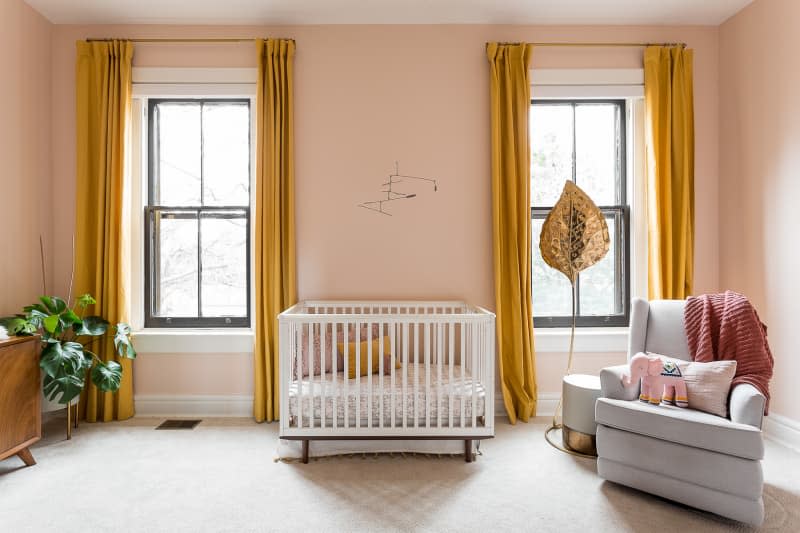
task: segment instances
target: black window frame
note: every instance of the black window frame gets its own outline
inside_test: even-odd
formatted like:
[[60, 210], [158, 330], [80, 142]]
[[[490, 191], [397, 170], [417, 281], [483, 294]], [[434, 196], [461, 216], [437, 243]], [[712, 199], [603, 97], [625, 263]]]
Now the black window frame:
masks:
[[[616, 238], [615, 277], [617, 290], [615, 296], [615, 307], [618, 303], [624, 311], [620, 314], [602, 315], [580, 315], [580, 273], [576, 283], [577, 298], [576, 327], [628, 327], [630, 320], [631, 249], [630, 220], [630, 208], [627, 197], [627, 102], [623, 99], [535, 99], [531, 99], [531, 108], [535, 105], [571, 105], [573, 109], [573, 150], [571, 179], [580, 186], [577, 180], [575, 109], [576, 105], [606, 104], [616, 105], [619, 112], [619, 141], [617, 145], [617, 159], [619, 171], [619, 204], [598, 206], [605, 216], [612, 215], [615, 219], [615, 234], [611, 235], [612, 241]], [[572, 327], [572, 316], [536, 316], [534, 307], [534, 328], [555, 328]], [[545, 218], [553, 206], [531, 206], [531, 221]], [[534, 254], [538, 250], [539, 242], [531, 243]], [[532, 280], [533, 291], [536, 291], [536, 280]]]
[[[145, 273], [144, 324], [146, 328], [251, 328], [251, 301], [252, 283], [251, 260], [251, 227], [252, 167], [252, 101], [248, 98], [149, 98], [147, 105], [148, 158], [147, 203], [144, 209], [145, 261]], [[202, 149], [202, 109], [201, 114], [201, 206], [169, 206], [157, 204], [157, 136], [155, 130], [155, 109], [158, 104], [169, 103], [214, 104], [221, 103], [247, 104], [248, 113], [248, 172], [250, 179], [248, 186], [248, 206], [204, 206]], [[202, 224], [202, 218], [231, 218], [244, 219], [246, 224], [246, 316], [224, 316], [202, 317]], [[156, 238], [158, 221], [161, 217], [197, 219], [198, 245], [198, 301], [197, 316], [187, 317], [172, 317], [155, 315], [156, 293], [159, 287], [158, 278], [160, 270], [156, 264], [159, 256], [156, 250], [158, 243]]]

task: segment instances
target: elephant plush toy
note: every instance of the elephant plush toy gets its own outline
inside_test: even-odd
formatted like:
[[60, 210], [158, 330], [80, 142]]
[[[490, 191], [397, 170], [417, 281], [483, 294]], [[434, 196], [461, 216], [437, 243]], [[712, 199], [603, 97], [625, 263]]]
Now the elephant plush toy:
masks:
[[639, 400], [657, 405], [662, 402], [680, 407], [688, 407], [688, 399], [686, 385], [680, 368], [673, 362], [663, 360], [659, 357], [650, 355], [640, 352], [630, 359], [630, 375], [623, 375], [623, 384], [628, 386], [633, 382], [641, 378], [641, 390]]

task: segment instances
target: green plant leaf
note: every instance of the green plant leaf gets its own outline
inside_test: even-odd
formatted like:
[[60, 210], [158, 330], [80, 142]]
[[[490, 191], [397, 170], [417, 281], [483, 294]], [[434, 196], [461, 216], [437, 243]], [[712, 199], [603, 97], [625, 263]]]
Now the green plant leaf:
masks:
[[81, 322], [81, 318], [70, 309], [68, 308], [60, 314], [60, 319], [65, 328], [71, 325], [76, 324]]
[[56, 377], [44, 376], [43, 389], [46, 397], [51, 401], [55, 400], [57, 396], [61, 395], [57, 402], [64, 405], [69, 403], [82, 392], [84, 381], [82, 374], [67, 374], [63, 373]]
[[23, 307], [24, 312], [29, 313], [36, 311], [42, 316], [46, 316], [50, 314], [46, 307], [40, 304], [34, 304]]
[[62, 298], [56, 297], [41, 296], [40, 300], [44, 305], [49, 315], [50, 314], [59, 314], [63, 312], [67, 308], [67, 304]]
[[69, 343], [52, 342], [46, 344], [42, 352], [40, 360], [40, 366], [48, 376], [55, 377], [59, 376], [60, 371], [66, 374], [77, 374], [84, 368], [82, 348], [82, 344], [69, 342]]
[[122, 368], [120, 364], [114, 361], [108, 361], [104, 363], [98, 363], [92, 368], [91, 375], [92, 382], [101, 390], [107, 392], [114, 392], [119, 389], [122, 375]]
[[114, 339], [114, 344], [118, 355], [131, 359], [136, 358], [136, 352], [130, 337], [131, 333], [131, 329], [129, 325], [125, 323], [118, 323], [116, 327], [116, 331]]
[[87, 293], [80, 296], [77, 300], [77, 305], [84, 309], [89, 306], [96, 304], [96, 300], [89, 294]]
[[59, 315], [51, 315], [43, 319], [43, 325], [46, 331], [50, 333], [55, 333], [60, 327]]
[[26, 313], [26, 317], [31, 321], [41, 327], [41, 321], [49, 316], [42, 306], [28, 306], [24, 308]]
[[85, 318], [72, 326], [74, 331], [78, 335], [99, 336], [105, 334], [109, 326], [109, 322], [98, 316], [90, 316]]
[[0, 318], [0, 326], [4, 326], [10, 335], [28, 336], [34, 334], [37, 329], [35, 325], [31, 323], [23, 317], [19, 316], [14, 316], [10, 317], [6, 317]]
[[87, 362], [84, 351], [83, 345], [77, 342], [70, 341], [62, 343], [62, 349], [72, 361], [74, 361], [77, 366], [77, 371], [83, 370], [91, 366], [91, 358]]

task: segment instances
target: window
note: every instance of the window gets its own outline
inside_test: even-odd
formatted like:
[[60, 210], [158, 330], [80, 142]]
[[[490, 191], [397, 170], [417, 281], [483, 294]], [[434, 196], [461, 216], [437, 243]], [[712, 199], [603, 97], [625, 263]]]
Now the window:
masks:
[[577, 284], [577, 326], [628, 326], [630, 279], [629, 210], [626, 197], [626, 125], [625, 100], [533, 100], [530, 111], [531, 136], [531, 192], [533, 295], [534, 324], [538, 327], [565, 327], [571, 325], [572, 300], [570, 283], [563, 275], [545, 264], [539, 250], [539, 237], [544, 220], [559, 197], [565, 180], [571, 179], [588, 194], [601, 209], [607, 220], [611, 242], [609, 252], [602, 261], [579, 274]]
[[148, 131], [148, 201], [145, 210], [145, 327], [249, 327], [250, 321], [250, 99], [149, 99], [147, 109]]

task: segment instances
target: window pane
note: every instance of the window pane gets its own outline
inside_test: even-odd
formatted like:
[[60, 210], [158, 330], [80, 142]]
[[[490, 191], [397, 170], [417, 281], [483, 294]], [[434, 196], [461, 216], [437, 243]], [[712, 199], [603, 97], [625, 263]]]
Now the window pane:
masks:
[[[227, 316], [247, 316], [247, 258], [246, 249], [248, 225], [242, 211], [205, 215], [201, 218], [202, 230], [202, 262], [203, 266], [202, 287], [202, 316], [214, 317]], [[222, 218], [235, 216], [238, 218]]]
[[617, 197], [618, 176], [617, 171], [617, 106], [608, 104], [585, 104], [576, 106], [575, 114], [576, 144], [576, 182], [597, 205], [609, 206], [618, 204]]
[[200, 204], [201, 165], [200, 105], [192, 103], [162, 103], [157, 105], [157, 127], [158, 153], [157, 157], [158, 173], [158, 191], [157, 205], [172, 206], [192, 206]]
[[197, 284], [198, 279], [197, 250], [197, 220], [195, 212], [174, 212], [160, 215], [155, 213], [156, 251], [158, 257], [154, 258], [159, 274], [156, 290], [156, 308], [154, 312], [156, 316], [175, 317], [196, 316], [198, 303]]
[[249, 151], [249, 106], [244, 103], [206, 103], [203, 108], [203, 171], [204, 205], [215, 206], [240, 206], [249, 205], [250, 160]]
[[530, 120], [531, 154], [531, 198], [532, 206], [549, 207], [555, 204], [562, 190], [565, 181], [572, 178], [573, 132], [573, 114], [572, 107], [568, 105], [531, 105]]
[[563, 274], [547, 265], [542, 258], [539, 246], [540, 235], [544, 219], [532, 219], [532, 246], [533, 252], [532, 271], [532, 301], [534, 316], [571, 316], [572, 308], [572, 299], [571, 286], [568, 280]]
[[580, 311], [582, 316], [597, 315], [608, 315], [620, 313], [615, 304], [615, 259], [618, 247], [616, 235], [616, 223], [613, 215], [606, 216], [611, 241], [608, 253], [601, 261], [585, 270], [579, 275], [580, 293]]

